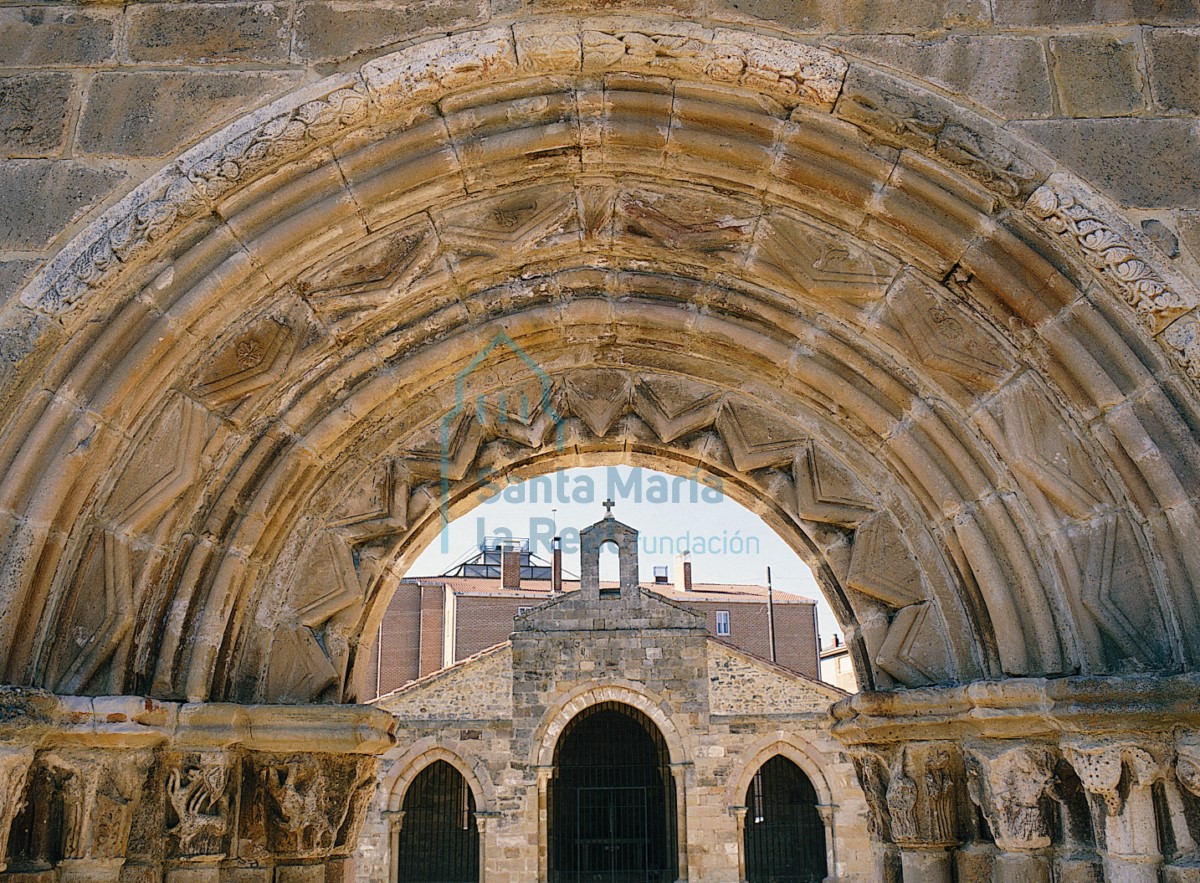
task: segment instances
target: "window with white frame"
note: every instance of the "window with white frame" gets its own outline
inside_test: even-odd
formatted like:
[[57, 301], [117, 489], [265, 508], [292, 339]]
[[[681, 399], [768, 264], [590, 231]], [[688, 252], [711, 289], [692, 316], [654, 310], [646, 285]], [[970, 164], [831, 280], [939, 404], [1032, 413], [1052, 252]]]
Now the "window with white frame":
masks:
[[517, 609], [517, 615], [522, 615], [526, 613], [533, 608], [530, 606], [519, 606]]
[[719, 636], [730, 636], [730, 616], [729, 611], [719, 610], [716, 613], [716, 634]]

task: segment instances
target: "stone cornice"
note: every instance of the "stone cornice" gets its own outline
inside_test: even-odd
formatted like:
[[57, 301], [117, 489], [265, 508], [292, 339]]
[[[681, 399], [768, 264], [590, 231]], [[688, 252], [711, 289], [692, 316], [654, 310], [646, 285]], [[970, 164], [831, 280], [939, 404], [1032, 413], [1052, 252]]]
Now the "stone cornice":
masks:
[[174, 703], [133, 696], [101, 697], [58, 696], [43, 691], [0, 686], [0, 745], [35, 745], [40, 748], [73, 746], [87, 748], [154, 748], [162, 746], [187, 752], [238, 748], [260, 751], [377, 755], [395, 745], [393, 717], [381, 710], [364, 706], [237, 705], [228, 703]]
[[849, 745], [884, 744], [913, 740], [1036, 739], [1054, 740], [1063, 736], [1120, 735], [1169, 737], [1174, 729], [1200, 727], [1200, 674], [1165, 676], [1149, 674], [1125, 677], [1074, 677], [1058, 679], [1021, 678], [1004, 681], [982, 681], [965, 686], [861, 693], [833, 705], [834, 734]]

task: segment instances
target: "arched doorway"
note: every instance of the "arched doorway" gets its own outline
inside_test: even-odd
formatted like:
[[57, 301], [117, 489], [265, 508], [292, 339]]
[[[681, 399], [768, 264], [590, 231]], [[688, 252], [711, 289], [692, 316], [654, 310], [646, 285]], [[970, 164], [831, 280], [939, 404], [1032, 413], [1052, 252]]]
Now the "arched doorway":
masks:
[[818, 798], [813, 784], [797, 765], [783, 755], [776, 755], [765, 762], [753, 776], [745, 796], [746, 813], [744, 843], [748, 883], [817, 883], [827, 876], [825, 828], [817, 810]]
[[479, 836], [475, 819], [475, 798], [465, 778], [450, 764], [442, 759], [431, 764], [415, 777], [404, 797], [397, 863], [398, 873], [396, 883], [476, 883], [479, 879]]
[[549, 880], [560, 883], [669, 883], [677, 877], [676, 798], [666, 742], [656, 726], [639, 710], [619, 702], [603, 702], [585, 709], [566, 726], [555, 752], [555, 776], [549, 791]]

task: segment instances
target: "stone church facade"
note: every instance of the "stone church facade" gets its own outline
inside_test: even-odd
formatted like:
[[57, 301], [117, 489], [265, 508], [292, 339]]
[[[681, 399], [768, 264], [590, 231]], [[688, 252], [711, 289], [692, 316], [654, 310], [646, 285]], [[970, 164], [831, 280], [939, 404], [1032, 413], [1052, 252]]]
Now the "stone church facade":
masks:
[[527, 0], [36, 3], [0, 3], [0, 699], [0, 862], [13, 880], [324, 882], [349, 876], [378, 756], [394, 748], [395, 717], [357, 704], [371, 641], [400, 579], [445, 523], [477, 506], [480, 488], [577, 465], [638, 464], [717, 482], [806, 557], [843, 627], [862, 691], [834, 705], [832, 733], [852, 759], [868, 805], [877, 880], [1179, 883], [1200, 877], [1200, 169], [1196, 0], [605, 0]]
[[[570, 878], [552, 876], [549, 843], [574, 841], [552, 830], [557, 817], [547, 810], [547, 796], [557, 778], [556, 749], [574, 719], [594, 706], [614, 703], [640, 711], [662, 735], [667, 747], [675, 799], [671, 840], [678, 848], [671, 879], [732, 883], [746, 879], [746, 854], [747, 796], [755, 773], [771, 758], [783, 757], [796, 764], [814, 786], [825, 871], [811, 880], [869, 881], [875, 872], [867, 830], [866, 805], [851, 763], [829, 732], [828, 706], [846, 694], [718, 642], [707, 632], [704, 615], [638, 586], [637, 571], [626, 570], [620, 592], [602, 597], [597, 580], [588, 585], [586, 562], [582, 588], [518, 616], [511, 640], [416, 682], [375, 703], [396, 718], [398, 746], [383, 757], [378, 798], [368, 815], [357, 860], [358, 883], [386, 883], [397, 880], [408, 787], [432, 763], [443, 760], [458, 769], [473, 789], [481, 847], [481, 882], [498, 883]], [[583, 532], [585, 563], [589, 538], [599, 532], [623, 532], [636, 549], [636, 533], [610, 518]]]

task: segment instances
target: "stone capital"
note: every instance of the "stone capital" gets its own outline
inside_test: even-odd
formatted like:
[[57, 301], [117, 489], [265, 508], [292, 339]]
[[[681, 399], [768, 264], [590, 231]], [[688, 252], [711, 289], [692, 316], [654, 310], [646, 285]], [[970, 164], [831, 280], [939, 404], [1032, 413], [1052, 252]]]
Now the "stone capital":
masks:
[[1064, 754], [1078, 775], [1086, 791], [1103, 799], [1107, 812], [1114, 816], [1119, 815], [1125, 802], [1120, 786], [1124, 781], [1130, 790], [1149, 788], [1163, 773], [1162, 746], [1122, 741], [1107, 743], [1081, 743], [1064, 745]]
[[1010, 747], [1003, 744], [997, 747], [972, 750], [966, 754], [969, 793], [972, 800], [984, 813], [999, 847], [1007, 851], [1033, 850], [1049, 846], [1051, 841], [1048, 791], [1053, 783], [1056, 754], [1052, 747], [1039, 745]]

